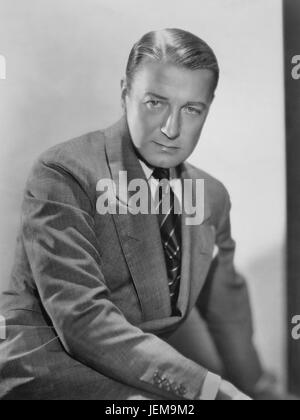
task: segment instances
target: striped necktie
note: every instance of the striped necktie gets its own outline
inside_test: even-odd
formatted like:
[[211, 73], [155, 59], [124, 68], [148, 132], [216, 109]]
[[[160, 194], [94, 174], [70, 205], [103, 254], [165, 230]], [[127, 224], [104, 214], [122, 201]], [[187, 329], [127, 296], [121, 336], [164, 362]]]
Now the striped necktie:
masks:
[[[176, 315], [176, 307], [179, 291], [181, 272], [181, 219], [180, 214], [175, 214], [175, 209], [180, 208], [180, 204], [171, 187], [169, 181], [170, 177], [170, 173], [169, 169], [157, 168], [154, 171], [152, 176], [160, 182], [160, 186], [158, 190], [158, 198], [159, 202], [158, 207], [158, 217], [160, 228], [162, 242], [164, 250], [168, 276], [171, 302], [173, 315]], [[169, 196], [169, 200], [163, 200], [166, 195]]]

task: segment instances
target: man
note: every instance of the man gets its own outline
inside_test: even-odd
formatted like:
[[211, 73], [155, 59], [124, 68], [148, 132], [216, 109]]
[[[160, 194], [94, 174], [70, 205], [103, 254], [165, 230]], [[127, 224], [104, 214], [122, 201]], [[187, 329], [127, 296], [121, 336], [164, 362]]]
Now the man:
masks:
[[[252, 324], [247, 290], [244, 280], [234, 271], [233, 260], [235, 245], [230, 233], [230, 200], [225, 187], [216, 179], [185, 162], [196, 146], [213, 100], [219, 77], [219, 67], [214, 53], [206, 43], [190, 33], [175, 28], [146, 34], [132, 49], [122, 84], [123, 119], [109, 129], [89, 134], [56, 146], [44, 153], [35, 164], [27, 183], [22, 210], [22, 220], [10, 290], [1, 297], [0, 313], [5, 317], [7, 338], [0, 345], [0, 397], [7, 399], [249, 399], [235, 387], [171, 347], [172, 336], [187, 319], [193, 308], [197, 308], [206, 320], [223, 363], [226, 377], [247, 393], [253, 393], [262, 376], [262, 369], [252, 342]], [[128, 183], [142, 180], [147, 186], [147, 203], [158, 202], [157, 213], [131, 212], [129, 202], [121, 198], [120, 175], [125, 175]], [[188, 181], [193, 181], [190, 200], [199, 203], [199, 186], [204, 185], [204, 200], [201, 220], [193, 224], [184, 204], [184, 192]], [[110, 179], [117, 188], [115, 195], [103, 190], [101, 185]], [[215, 244], [220, 252], [209, 276]], [[169, 195], [169, 207], [163, 211], [161, 202]], [[170, 180], [180, 188], [173, 190]], [[129, 198], [133, 198], [133, 190], [128, 190]], [[160, 182], [166, 189], [158, 189]], [[174, 209], [182, 208], [182, 215]]]

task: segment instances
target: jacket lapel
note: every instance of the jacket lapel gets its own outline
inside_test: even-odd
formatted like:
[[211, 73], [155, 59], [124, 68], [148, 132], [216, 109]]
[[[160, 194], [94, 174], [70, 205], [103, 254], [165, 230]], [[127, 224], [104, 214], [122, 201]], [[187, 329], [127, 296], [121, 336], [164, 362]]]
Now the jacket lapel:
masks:
[[[167, 317], [171, 316], [171, 310], [167, 274], [159, 228], [156, 215], [146, 214], [148, 215], [141, 214], [133, 215], [128, 210], [127, 214], [120, 214], [113, 215], [120, 241], [136, 290], [140, 300], [144, 320], [150, 321], [155, 319]], [[147, 182], [142, 168], [135, 153], [130, 136], [125, 116], [114, 126], [105, 131], [107, 160], [110, 168], [112, 178], [117, 186], [119, 185], [119, 177], [120, 171], [127, 171], [128, 184], [133, 180], [138, 179], [142, 179]], [[148, 202], [151, 203], [151, 192], [148, 188]]]

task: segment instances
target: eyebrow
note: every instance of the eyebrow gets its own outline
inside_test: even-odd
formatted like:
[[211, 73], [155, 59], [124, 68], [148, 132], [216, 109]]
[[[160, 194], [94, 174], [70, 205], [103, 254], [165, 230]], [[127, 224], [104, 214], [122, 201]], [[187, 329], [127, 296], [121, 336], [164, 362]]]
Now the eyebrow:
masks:
[[[147, 95], [155, 97], [158, 99], [167, 101], [169, 99], [167, 98], [162, 96], [154, 93], [152, 92], [146, 92], [145, 96], [146, 95], [147, 97]], [[194, 106], [201, 106], [205, 108], [207, 108], [207, 104], [204, 103], [200, 101], [198, 102], [189, 102], [185, 105]]]

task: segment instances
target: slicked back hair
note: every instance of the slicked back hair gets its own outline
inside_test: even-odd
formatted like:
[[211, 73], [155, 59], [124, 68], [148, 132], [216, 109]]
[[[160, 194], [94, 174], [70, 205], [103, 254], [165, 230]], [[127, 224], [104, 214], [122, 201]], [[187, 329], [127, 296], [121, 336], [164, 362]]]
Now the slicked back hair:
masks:
[[215, 83], [214, 90], [218, 84], [220, 71], [217, 59], [211, 47], [204, 41], [197, 36], [181, 29], [165, 29], [158, 31], [153, 31], [146, 34], [133, 46], [127, 63], [126, 74], [127, 88], [130, 90], [135, 76], [142, 64], [147, 60], [151, 60], [173, 64], [177, 66], [192, 70], [205, 69], [211, 70], [215, 76]]

